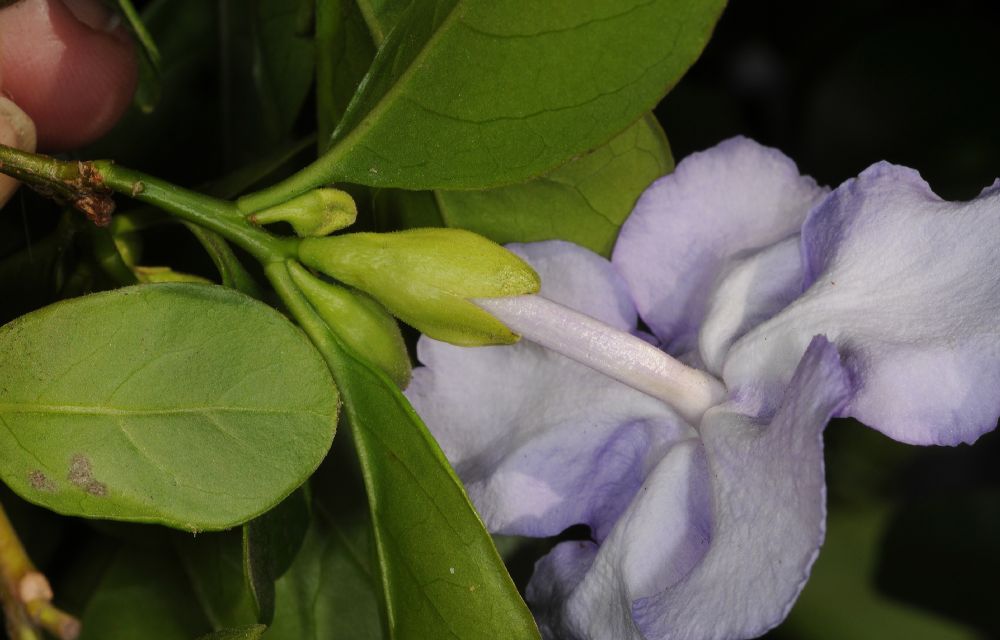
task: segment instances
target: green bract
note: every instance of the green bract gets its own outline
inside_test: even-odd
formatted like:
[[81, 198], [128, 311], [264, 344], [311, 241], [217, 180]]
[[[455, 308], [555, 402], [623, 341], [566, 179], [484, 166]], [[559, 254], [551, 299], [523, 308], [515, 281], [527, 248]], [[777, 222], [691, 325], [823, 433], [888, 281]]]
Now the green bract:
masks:
[[349, 290], [338, 285], [320, 280], [296, 263], [289, 263], [289, 272], [298, 287], [334, 333], [377, 366], [403, 389], [410, 381], [411, 367], [408, 353], [397, 323], [386, 311], [383, 306], [362, 292]]
[[286, 202], [255, 213], [249, 216], [250, 221], [256, 224], [268, 224], [276, 222], [286, 222], [290, 224], [297, 235], [304, 237], [313, 236], [320, 237], [352, 225], [357, 217], [357, 209], [354, 201], [348, 193], [332, 188], [320, 188], [293, 198]]
[[374, 296], [396, 316], [433, 338], [464, 346], [513, 343], [518, 337], [495, 318], [472, 303], [469, 299], [513, 296], [536, 293], [541, 285], [538, 276], [524, 261], [495, 243], [471, 232], [454, 229], [413, 229], [406, 231], [381, 234], [361, 233], [316, 239], [304, 239], [299, 246], [300, 259], [306, 264]]

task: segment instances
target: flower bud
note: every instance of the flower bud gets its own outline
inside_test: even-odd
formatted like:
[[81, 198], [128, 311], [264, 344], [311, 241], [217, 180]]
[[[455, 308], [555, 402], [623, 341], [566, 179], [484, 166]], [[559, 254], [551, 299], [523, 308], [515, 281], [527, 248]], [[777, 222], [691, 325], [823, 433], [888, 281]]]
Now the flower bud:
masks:
[[297, 263], [289, 262], [289, 271], [292, 279], [323, 320], [338, 337], [388, 375], [401, 389], [408, 385], [411, 374], [411, 366], [408, 353], [397, 323], [379, 303], [360, 291], [354, 291], [317, 278]]
[[254, 224], [268, 224], [276, 222], [286, 222], [290, 224], [297, 235], [301, 237], [321, 237], [349, 226], [355, 222], [357, 215], [357, 209], [354, 201], [348, 193], [332, 188], [319, 188], [293, 198], [281, 204], [251, 214], [247, 217]]
[[499, 245], [479, 235], [464, 230], [432, 228], [385, 233], [357, 233], [317, 239], [304, 239], [299, 246], [300, 259], [306, 264], [358, 289], [368, 292], [399, 318], [432, 338], [464, 346], [514, 343], [519, 337], [490, 314], [472, 303], [470, 299], [516, 296], [538, 292], [540, 279], [529, 265]]

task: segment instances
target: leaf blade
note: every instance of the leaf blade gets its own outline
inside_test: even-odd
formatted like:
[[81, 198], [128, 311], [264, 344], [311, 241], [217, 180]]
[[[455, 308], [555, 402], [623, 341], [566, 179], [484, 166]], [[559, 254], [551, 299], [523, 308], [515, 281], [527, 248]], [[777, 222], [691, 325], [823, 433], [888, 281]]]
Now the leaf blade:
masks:
[[668, 143], [654, 117], [649, 113], [607, 144], [541, 177], [528, 182], [484, 191], [437, 191], [436, 197], [445, 225], [475, 231], [499, 243], [524, 242], [558, 239], [570, 241], [609, 257], [620, 228], [638, 198], [651, 182], [673, 169], [673, 161]]
[[517, 638], [539, 638], [537, 628], [455, 474], [432, 436], [394, 384], [360, 357], [338, 344], [328, 356], [340, 386], [367, 489], [391, 637], [400, 638], [432, 637], [495, 638], [499, 628]]
[[335, 143], [327, 154], [288, 182], [246, 199], [245, 206], [252, 211], [324, 182], [343, 181], [371, 186], [413, 189], [482, 189], [517, 183], [545, 173], [580, 153], [602, 145], [655, 105], [700, 54], [725, 3], [721, 0], [657, 0], [625, 3], [609, 0], [544, 5], [510, 1], [489, 3], [466, 0], [437, 0], [411, 4], [388, 34], [360, 88], [333, 136]]
[[[0, 329], [0, 443], [8, 453], [0, 463], [0, 478], [27, 500], [64, 514], [156, 523], [194, 530], [228, 528], [270, 508], [301, 484], [323, 459], [335, 430], [338, 399], [325, 364], [303, 335], [274, 310], [224, 287], [172, 284], [131, 287], [59, 303], [23, 317]], [[254, 353], [259, 340], [269, 344], [269, 354]], [[281, 353], [281, 360], [271, 361], [271, 353]]]

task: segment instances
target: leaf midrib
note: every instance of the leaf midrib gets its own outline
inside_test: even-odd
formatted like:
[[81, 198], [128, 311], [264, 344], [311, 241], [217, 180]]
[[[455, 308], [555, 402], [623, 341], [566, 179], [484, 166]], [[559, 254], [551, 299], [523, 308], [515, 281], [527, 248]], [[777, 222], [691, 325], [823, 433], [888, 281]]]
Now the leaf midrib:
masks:
[[[448, 31], [459, 14], [464, 0], [454, 0], [453, 6], [441, 21], [438, 27], [422, 45], [419, 52], [411, 60], [404, 71], [400, 74], [384, 94], [375, 102], [373, 106], [339, 142], [334, 142], [334, 149], [341, 148], [341, 155], [355, 146], [366, 133], [374, 127], [397, 95], [403, 93], [403, 87], [409, 82], [413, 75], [433, 49], [437, 41]], [[358, 96], [362, 95], [367, 79], [367, 74], [359, 86]], [[352, 105], [350, 103], [345, 111], [345, 118], [350, 113]], [[331, 136], [333, 140], [337, 140], [339, 132], [335, 130]], [[334, 152], [332, 148], [327, 156], [333, 156]], [[397, 22], [392, 31], [400, 26]]]
[[202, 406], [194, 407], [149, 409], [116, 407], [93, 405], [64, 405], [29, 403], [0, 403], [0, 414], [68, 414], [110, 416], [150, 416], [193, 415], [217, 413], [232, 413], [274, 415], [296, 415], [305, 414], [326, 417], [324, 413], [307, 409], [281, 409], [223, 406]]

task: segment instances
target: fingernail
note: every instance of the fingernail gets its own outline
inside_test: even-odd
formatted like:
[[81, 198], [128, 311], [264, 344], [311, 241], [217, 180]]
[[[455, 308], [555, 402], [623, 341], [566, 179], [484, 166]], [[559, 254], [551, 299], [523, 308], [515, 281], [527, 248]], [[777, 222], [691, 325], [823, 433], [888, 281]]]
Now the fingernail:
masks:
[[[0, 143], [27, 151], [34, 151], [36, 147], [36, 132], [33, 122], [20, 108], [7, 98], [0, 96]], [[5, 175], [0, 175], [0, 208], [11, 198], [19, 183], [15, 180]]]
[[97, 31], [110, 32], [116, 29], [121, 21], [120, 17], [116, 12], [110, 11], [101, 3], [95, 0], [61, 0], [78, 21]]

